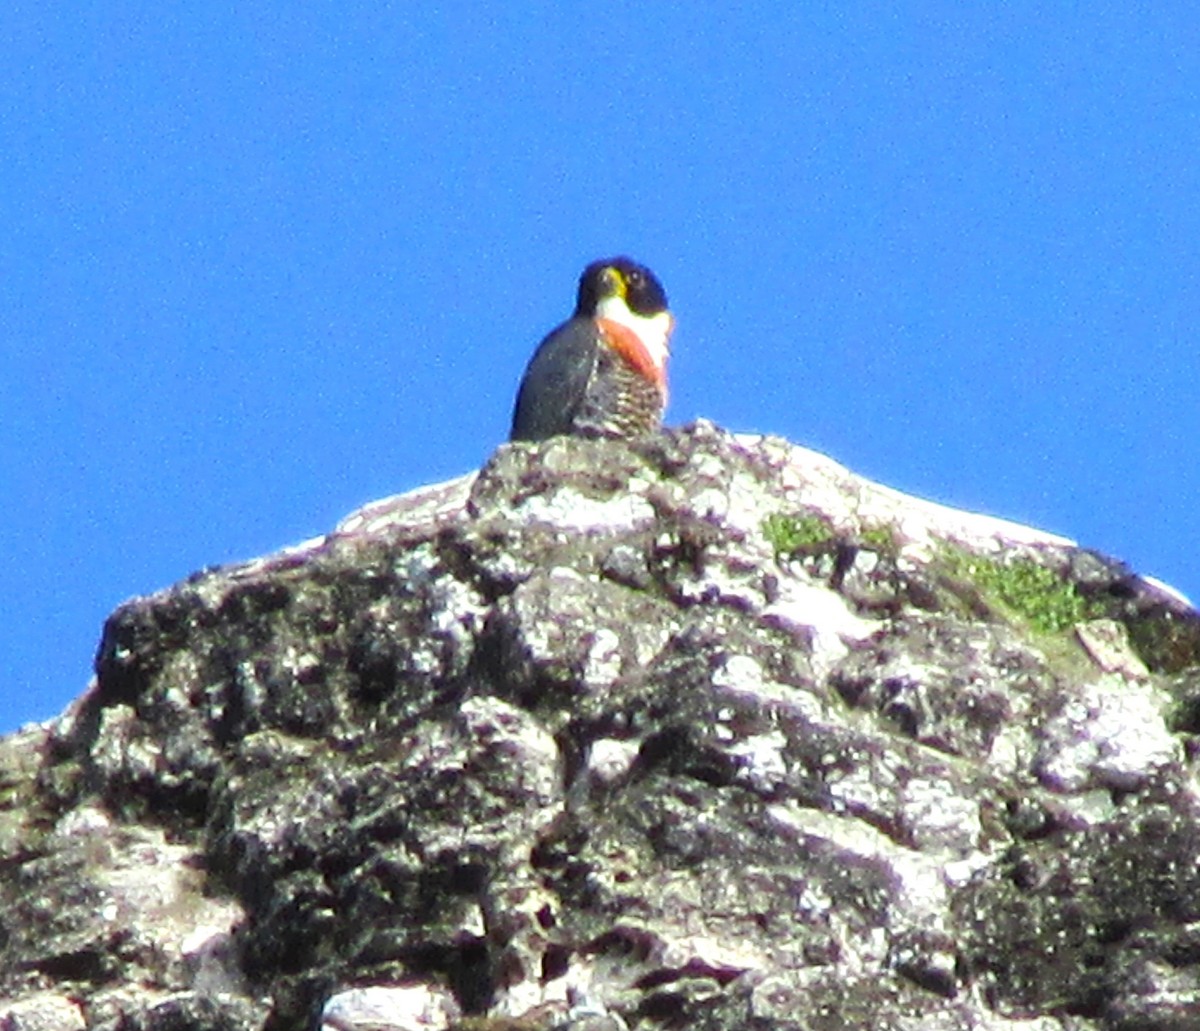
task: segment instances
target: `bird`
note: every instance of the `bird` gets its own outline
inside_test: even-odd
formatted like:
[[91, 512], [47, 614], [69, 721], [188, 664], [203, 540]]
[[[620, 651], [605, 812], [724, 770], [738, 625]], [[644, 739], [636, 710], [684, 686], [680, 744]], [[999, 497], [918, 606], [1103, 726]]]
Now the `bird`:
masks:
[[514, 407], [510, 441], [540, 441], [559, 435], [598, 437], [633, 437], [659, 429], [667, 400], [666, 365], [674, 322], [662, 284], [649, 268], [625, 256], [591, 262], [580, 275], [575, 313], [540, 342], [524, 373]]

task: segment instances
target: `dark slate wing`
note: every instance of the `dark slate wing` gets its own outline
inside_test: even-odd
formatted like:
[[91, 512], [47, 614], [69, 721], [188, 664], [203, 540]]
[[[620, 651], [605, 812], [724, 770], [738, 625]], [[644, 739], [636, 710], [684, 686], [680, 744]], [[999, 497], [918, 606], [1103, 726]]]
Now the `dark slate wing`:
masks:
[[526, 370], [515, 404], [510, 440], [539, 441], [555, 435], [569, 433], [583, 404], [597, 361], [598, 332], [593, 321], [584, 317], [570, 320], [550, 333], [539, 345]]

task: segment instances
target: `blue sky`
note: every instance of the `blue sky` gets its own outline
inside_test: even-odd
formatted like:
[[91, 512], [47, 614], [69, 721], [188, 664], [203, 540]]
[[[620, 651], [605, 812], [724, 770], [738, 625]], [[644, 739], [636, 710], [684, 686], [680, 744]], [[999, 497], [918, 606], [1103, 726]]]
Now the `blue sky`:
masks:
[[626, 252], [658, 271], [676, 314], [669, 423], [705, 416], [734, 430], [778, 432], [896, 488], [1068, 534], [1200, 598], [1196, 525], [1200, 294], [1200, 18], [1185, 4], [559, 4], [158, 4], [121, 2], [38, 5], [16, 2], [0, 13], [0, 472], [0, 731], [55, 714], [85, 687], [104, 618], [122, 599], [165, 587], [201, 567], [252, 557], [324, 531], [360, 503], [476, 468], [505, 436], [515, 387], [536, 340], [569, 313], [579, 269], [594, 258]]

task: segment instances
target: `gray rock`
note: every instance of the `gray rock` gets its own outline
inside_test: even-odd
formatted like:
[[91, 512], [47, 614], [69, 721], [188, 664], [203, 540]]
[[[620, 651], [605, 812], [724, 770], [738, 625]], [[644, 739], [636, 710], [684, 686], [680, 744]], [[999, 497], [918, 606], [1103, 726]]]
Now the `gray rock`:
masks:
[[207, 570], [164, 592], [125, 603], [107, 621], [90, 690], [59, 719], [0, 741], [0, 1029], [402, 1028], [823, 1029], [1082, 1031], [1200, 1028], [1200, 836], [1195, 761], [1200, 720], [1200, 615], [1169, 589], [1060, 537], [902, 496], [779, 439], [735, 437], [704, 423], [635, 442], [557, 439], [500, 448], [480, 473], [367, 506], [328, 536], [240, 566]]

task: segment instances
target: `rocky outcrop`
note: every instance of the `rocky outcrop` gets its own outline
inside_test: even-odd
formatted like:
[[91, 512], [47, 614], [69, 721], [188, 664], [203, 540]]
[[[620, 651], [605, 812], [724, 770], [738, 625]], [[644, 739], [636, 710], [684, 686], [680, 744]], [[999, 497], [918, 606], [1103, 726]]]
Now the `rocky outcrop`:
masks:
[[106, 623], [92, 687], [63, 717], [0, 742], [0, 1029], [431, 1028], [957, 1029], [1035, 1031], [1200, 1028], [1200, 827], [1195, 755], [1200, 718], [1200, 616], [1175, 594], [1063, 539], [904, 497], [778, 439], [734, 437], [703, 423], [632, 443], [564, 439], [500, 449], [481, 473], [369, 506], [327, 537], [245, 565], [204, 571], [169, 590], [122, 605]]

